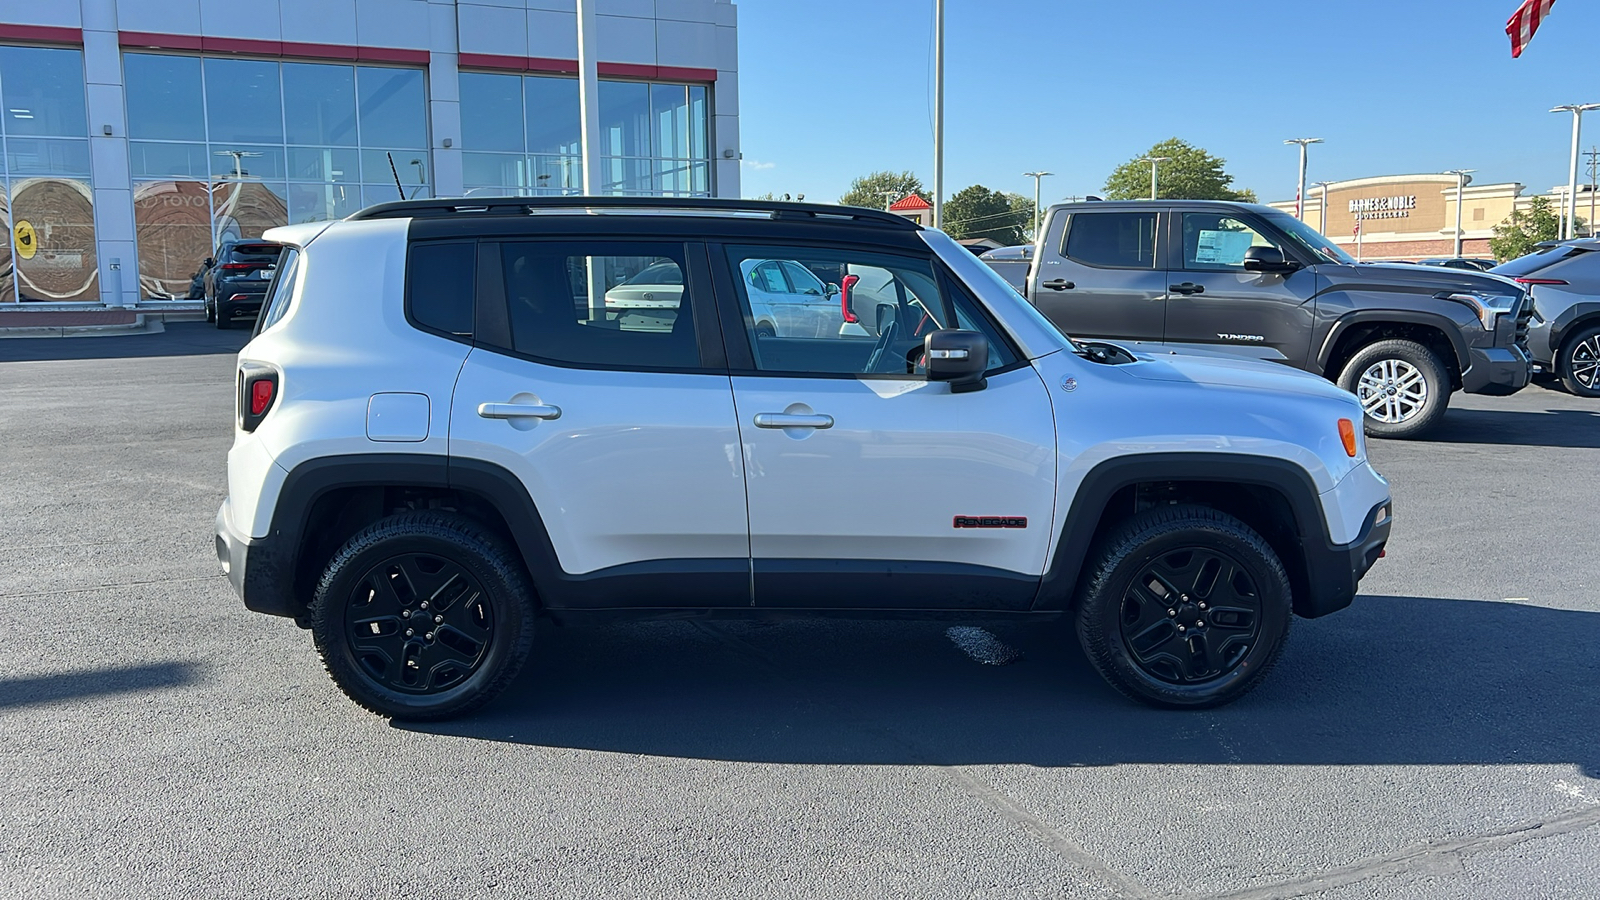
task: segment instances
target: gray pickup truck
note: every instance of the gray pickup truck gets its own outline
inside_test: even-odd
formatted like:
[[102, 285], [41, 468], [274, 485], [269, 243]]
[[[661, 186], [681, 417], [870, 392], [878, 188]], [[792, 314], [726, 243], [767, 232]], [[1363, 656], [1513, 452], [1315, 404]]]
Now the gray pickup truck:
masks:
[[1441, 267], [1357, 263], [1332, 242], [1292, 216], [1267, 206], [1215, 201], [1118, 201], [1059, 204], [1049, 208], [1027, 275], [1025, 296], [1061, 330], [1075, 338], [1155, 345], [1133, 348], [1144, 352], [1217, 353], [1280, 362], [1324, 376], [1357, 395], [1365, 410], [1367, 434], [1400, 439], [1421, 436], [1443, 417], [1451, 392], [1509, 395], [1529, 384], [1531, 370], [1526, 339], [1533, 307], [1522, 287], [1508, 278]]

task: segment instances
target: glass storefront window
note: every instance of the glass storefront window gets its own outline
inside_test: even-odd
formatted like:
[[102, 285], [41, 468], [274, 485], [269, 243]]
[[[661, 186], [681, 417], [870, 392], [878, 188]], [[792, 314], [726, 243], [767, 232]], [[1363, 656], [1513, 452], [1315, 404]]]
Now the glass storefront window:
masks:
[[[552, 194], [575, 193], [582, 189], [578, 81], [572, 77], [470, 73], [461, 75], [461, 105], [465, 185], [468, 195]], [[599, 98], [602, 148], [601, 189], [605, 193], [704, 196], [710, 195], [707, 88], [699, 85], [611, 81], [601, 81]], [[520, 90], [522, 143], [515, 132]]]
[[283, 90], [285, 105], [286, 140], [291, 144], [327, 146], [353, 146], [357, 145], [355, 74], [353, 67], [312, 64], [286, 63], [282, 66]]
[[0, 260], [0, 302], [92, 302], [100, 299], [91, 184], [83, 53], [79, 50], [0, 46], [0, 216], [9, 239]]
[[195, 276], [223, 241], [256, 237], [276, 225], [342, 218], [369, 204], [397, 200], [396, 173], [407, 197], [430, 197], [425, 78], [419, 69], [142, 53], [123, 54], [135, 192], [135, 210], [142, 296], [151, 299], [198, 299]]

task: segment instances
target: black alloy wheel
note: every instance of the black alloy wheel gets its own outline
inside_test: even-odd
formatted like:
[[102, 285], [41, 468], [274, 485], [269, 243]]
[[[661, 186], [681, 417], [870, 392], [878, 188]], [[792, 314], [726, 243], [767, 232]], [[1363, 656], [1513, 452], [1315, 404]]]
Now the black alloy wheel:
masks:
[[521, 563], [496, 536], [471, 520], [447, 512], [406, 512], [375, 523], [356, 535], [333, 557], [322, 578], [311, 606], [312, 631], [326, 667], [337, 685], [360, 705], [381, 715], [410, 719], [436, 719], [462, 714], [493, 698], [518, 673], [530, 649], [533, 614], [531, 594]]
[[1600, 396], [1600, 325], [1585, 329], [1567, 339], [1559, 356], [1557, 367], [1558, 374], [1567, 390], [1577, 396], [1592, 398]]
[[1091, 561], [1077, 601], [1078, 634], [1089, 660], [1106, 681], [1130, 698], [1155, 706], [1178, 708], [1210, 707], [1228, 703], [1254, 688], [1275, 662], [1286, 641], [1291, 615], [1291, 590], [1282, 564], [1267, 541], [1239, 519], [1206, 506], [1176, 505], [1146, 510], [1120, 525]]

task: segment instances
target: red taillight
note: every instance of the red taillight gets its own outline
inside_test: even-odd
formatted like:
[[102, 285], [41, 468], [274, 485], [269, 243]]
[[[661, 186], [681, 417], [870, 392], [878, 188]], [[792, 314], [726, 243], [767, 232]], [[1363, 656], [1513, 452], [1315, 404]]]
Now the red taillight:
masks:
[[248, 270], [261, 268], [262, 264], [250, 263], [225, 263], [219, 267], [223, 270]]
[[250, 410], [252, 416], [262, 416], [271, 404], [275, 389], [275, 384], [269, 379], [261, 379], [252, 383], [250, 391]]
[[1542, 278], [1519, 277], [1514, 279], [1518, 283], [1528, 285], [1569, 285], [1568, 281], [1560, 279]]
[[844, 321], [848, 323], [857, 323], [859, 319], [853, 309], [853, 288], [860, 279], [858, 275], [851, 274], [843, 276], [840, 293], [841, 299], [841, 309]]

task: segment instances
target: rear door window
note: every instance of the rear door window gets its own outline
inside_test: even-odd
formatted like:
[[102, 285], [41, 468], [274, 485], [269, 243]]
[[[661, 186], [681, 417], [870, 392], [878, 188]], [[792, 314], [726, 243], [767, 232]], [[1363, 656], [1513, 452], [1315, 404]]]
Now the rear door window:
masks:
[[1067, 224], [1067, 231], [1061, 251], [1064, 257], [1087, 265], [1109, 268], [1152, 269], [1156, 268], [1156, 238], [1157, 212], [1082, 212], [1072, 214]]

